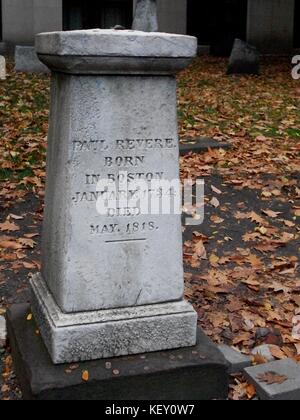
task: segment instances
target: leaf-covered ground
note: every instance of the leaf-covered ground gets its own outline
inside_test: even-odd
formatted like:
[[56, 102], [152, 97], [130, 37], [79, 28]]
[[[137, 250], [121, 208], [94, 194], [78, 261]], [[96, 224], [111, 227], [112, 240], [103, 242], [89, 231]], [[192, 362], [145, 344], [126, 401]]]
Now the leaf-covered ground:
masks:
[[[225, 342], [248, 354], [259, 343], [275, 344], [271, 351], [276, 359], [291, 357], [300, 362], [300, 336], [295, 324], [300, 323], [299, 232], [300, 202], [299, 176], [300, 100], [300, 83], [292, 79], [289, 62], [274, 60], [263, 63], [261, 77], [226, 77], [226, 60], [212, 58], [201, 58], [178, 77], [180, 136], [187, 142], [201, 136], [208, 136], [231, 144], [230, 151], [218, 150], [199, 155], [192, 154], [180, 159], [182, 178], [205, 178], [205, 224], [184, 227], [184, 255], [186, 286], [186, 295], [198, 311], [200, 324], [211, 338], [218, 343]], [[0, 83], [0, 315], [13, 302], [25, 300], [28, 296], [28, 277], [40, 268], [40, 235], [43, 207], [46, 141], [49, 101], [49, 76], [16, 75], [9, 64], [9, 77]], [[0, 399], [21, 398], [14, 376], [9, 351], [3, 355], [4, 373], [0, 382]], [[230, 399], [252, 399], [256, 392], [240, 376], [232, 379]], [[259, 356], [254, 362], [263, 362]]]

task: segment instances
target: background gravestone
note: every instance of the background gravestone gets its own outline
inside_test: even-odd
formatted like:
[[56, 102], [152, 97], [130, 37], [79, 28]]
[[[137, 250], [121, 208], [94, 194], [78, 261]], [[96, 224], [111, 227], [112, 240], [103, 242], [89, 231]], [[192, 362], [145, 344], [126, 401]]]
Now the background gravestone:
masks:
[[132, 29], [141, 31], [150, 32], [157, 32], [158, 30], [157, 4], [157, 0], [137, 0], [136, 8], [135, 13]]
[[6, 62], [5, 57], [1, 56], [0, 57], [0, 80], [5, 80], [6, 78]]
[[260, 56], [257, 48], [237, 38], [234, 43], [233, 49], [229, 60], [229, 64], [227, 74], [241, 74], [258, 75], [260, 70]]
[[15, 72], [36, 73], [49, 73], [49, 69], [40, 61], [37, 55], [34, 47], [28, 46], [16, 46], [15, 51]]

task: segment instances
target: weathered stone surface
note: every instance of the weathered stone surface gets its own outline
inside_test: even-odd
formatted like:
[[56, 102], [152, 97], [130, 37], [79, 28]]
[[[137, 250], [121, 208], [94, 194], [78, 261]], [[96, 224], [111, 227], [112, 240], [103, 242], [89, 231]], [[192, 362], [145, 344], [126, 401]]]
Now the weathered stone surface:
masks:
[[162, 33], [148, 33], [139, 31], [107, 29], [109, 30], [94, 29], [83, 31], [72, 31], [45, 33], [37, 35], [36, 40], [36, 50], [38, 54], [65, 56], [82, 56], [86, 57], [90, 56], [111, 57], [165, 57], [170, 58], [195, 57], [197, 50], [197, 39], [194, 37], [182, 35]]
[[252, 364], [250, 357], [244, 355], [239, 352], [231, 347], [230, 347], [226, 345], [221, 345], [217, 348], [221, 351], [229, 365], [229, 374], [241, 372], [244, 368], [251, 366]]
[[0, 348], [1, 348], [5, 347], [7, 338], [6, 320], [5, 319], [3, 316], [0, 316]]
[[40, 61], [37, 55], [34, 47], [26, 46], [16, 46], [15, 51], [15, 69], [17, 72], [36, 73], [48, 73], [49, 69]]
[[[26, 321], [30, 308], [26, 305], [13, 305], [8, 312], [8, 325], [9, 339], [12, 350], [15, 368], [22, 390], [25, 399], [50, 400], [198, 400], [226, 399], [228, 394], [228, 384], [227, 365], [222, 355], [214, 344], [207, 337], [199, 328], [197, 343], [194, 347], [155, 353], [81, 363], [77, 369], [67, 375], [66, 371], [71, 365], [53, 365], [40, 335], [36, 334], [37, 325], [33, 322]], [[82, 373], [85, 369], [89, 372], [90, 378], [88, 382], [82, 382]]]
[[33, 294], [32, 299], [32, 309], [51, 357], [55, 364], [81, 361], [158, 351], [196, 345], [197, 316], [191, 305], [184, 301], [154, 305], [138, 306], [129, 308], [71, 314], [64, 314], [57, 306], [40, 276], [35, 276], [31, 282]]
[[[123, 209], [121, 215], [100, 216], [96, 209], [97, 197], [97, 181], [103, 178], [118, 179], [126, 173], [128, 182], [139, 180], [147, 182], [151, 179], [171, 181], [178, 179], [178, 143], [176, 97], [176, 81], [174, 77], [151, 77], [151, 71], [149, 77], [103, 76], [67, 76], [63, 74], [54, 74], [52, 84], [53, 106], [50, 123], [46, 201], [43, 247], [43, 263], [42, 274], [60, 308], [66, 312], [76, 312], [152, 304], [183, 299], [182, 243], [180, 215], [141, 215], [138, 208]], [[114, 38], [110, 49], [119, 48], [117, 38], [128, 40], [128, 31], [87, 31], [91, 35], [92, 45], [98, 38], [100, 47], [105, 39]], [[136, 55], [135, 48], [146, 38], [157, 40], [156, 35], [133, 33], [131, 54]], [[81, 42], [78, 47], [74, 43], [72, 53], [80, 54]], [[66, 38], [65, 49], [69, 44], [69, 38], [73, 41], [73, 32]], [[51, 41], [46, 34], [44, 39], [49, 40], [49, 51], [53, 51]], [[89, 51], [89, 34], [85, 46]], [[98, 45], [95, 52], [102, 53]], [[39, 35], [37, 39], [43, 39], [44, 35]], [[177, 34], [173, 39], [176, 46]], [[172, 36], [167, 35], [167, 39], [172, 40]], [[158, 47], [156, 55], [161, 55]], [[57, 38], [67, 36], [63, 33]], [[166, 37], [162, 36], [162, 45]], [[86, 30], [82, 35], [85, 40]]]
[[157, 32], [158, 30], [157, 2], [156, 0], [137, 0], [134, 19], [132, 29], [135, 30], [149, 32]]
[[[180, 215], [142, 215], [136, 206], [121, 210], [121, 214], [100, 216], [96, 209], [97, 199], [97, 181], [106, 177], [116, 179], [123, 173], [126, 178], [145, 181], [149, 178], [173, 181], [178, 177], [178, 146], [175, 79], [165, 77], [148, 78], [132, 77], [72, 77], [66, 81], [66, 75], [55, 75], [53, 79], [54, 93], [59, 85], [63, 101], [53, 100], [56, 105], [51, 117], [50, 145], [48, 151], [48, 176], [43, 244], [43, 276], [58, 304], [66, 312], [72, 312], [124, 307], [179, 300], [183, 297], [182, 244]], [[144, 139], [141, 147], [135, 141], [139, 139]], [[133, 139], [133, 145], [128, 145], [127, 139]], [[154, 142], [158, 138], [162, 147]], [[133, 162], [126, 163], [127, 158]]]
[[236, 39], [233, 48], [229, 61], [228, 71], [226, 72], [229, 74], [252, 74], [256, 75], [259, 74], [260, 68], [260, 56], [257, 48], [239, 39]]
[[[245, 374], [248, 380], [254, 385], [261, 400], [300, 400], [300, 366], [290, 359], [286, 359], [244, 369]], [[276, 384], [269, 385], [265, 382], [259, 381], [258, 376], [270, 372], [277, 374], [281, 376], [286, 376], [288, 379], [284, 382], [280, 384]]]
[[1, 56], [0, 57], [0, 80], [5, 80], [6, 78], [6, 62], [5, 57]]

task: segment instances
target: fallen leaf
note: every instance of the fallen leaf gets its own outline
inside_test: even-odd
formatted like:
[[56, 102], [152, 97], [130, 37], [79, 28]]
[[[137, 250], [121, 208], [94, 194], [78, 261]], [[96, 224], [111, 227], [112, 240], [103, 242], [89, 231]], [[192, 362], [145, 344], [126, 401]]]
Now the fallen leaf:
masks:
[[296, 226], [295, 223], [292, 222], [288, 220], [284, 220], [283, 222], [285, 225], [286, 226], [291, 228]]
[[89, 380], [89, 372], [86, 370], [82, 372], [82, 380], [86, 382], [90, 381]]
[[219, 200], [215, 197], [213, 197], [210, 202], [210, 203], [213, 207], [217, 208], [221, 205], [220, 204]]
[[271, 353], [275, 358], [280, 360], [285, 359], [287, 358], [286, 354], [280, 349], [280, 347], [274, 345], [270, 345], [269, 348]]
[[267, 215], [267, 216], [272, 218], [276, 218], [281, 214], [283, 213], [279, 212], [275, 212], [271, 210], [263, 210], [262, 212]]
[[25, 247], [34, 248], [34, 247], [36, 243], [31, 239], [25, 238], [21, 238], [18, 240], [20, 244], [21, 244]]
[[257, 379], [261, 382], [267, 383], [269, 385], [277, 384], [281, 384], [287, 381], [289, 378], [284, 375], [279, 375], [278, 373], [272, 372], [267, 372], [263, 374], [259, 374], [257, 377]]
[[22, 216], [15, 215], [13, 214], [9, 214], [9, 218], [11, 218], [15, 220], [22, 220], [25, 218]]
[[211, 254], [209, 258], [210, 264], [213, 266], [217, 266], [219, 262], [219, 257], [217, 255], [213, 254]]
[[197, 242], [194, 248], [196, 255], [202, 259], [206, 260], [207, 258], [207, 253], [204, 245], [202, 240], [201, 240]]
[[21, 247], [23, 246], [19, 243], [11, 241], [3, 241], [1, 242], [0, 243], [0, 247], [6, 249], [6, 248], [9, 249], [13, 249], [15, 250], [23, 248]]
[[220, 224], [224, 222], [224, 221], [225, 220], [220, 217], [216, 215], [214, 215], [210, 217], [210, 219], [213, 223], [218, 224]]
[[252, 355], [251, 358], [253, 362], [255, 365], [259, 365], [266, 364], [268, 362], [266, 358], [264, 357], [259, 353]]
[[219, 195], [223, 194], [222, 193], [222, 191], [218, 189], [218, 188], [213, 185], [212, 184], [211, 188], [213, 192]]
[[20, 230], [19, 226], [18, 226], [14, 223], [12, 223], [7, 220], [7, 221], [1, 224], [0, 225], [0, 230], [3, 231], [10, 231], [8, 232], [18, 231]]

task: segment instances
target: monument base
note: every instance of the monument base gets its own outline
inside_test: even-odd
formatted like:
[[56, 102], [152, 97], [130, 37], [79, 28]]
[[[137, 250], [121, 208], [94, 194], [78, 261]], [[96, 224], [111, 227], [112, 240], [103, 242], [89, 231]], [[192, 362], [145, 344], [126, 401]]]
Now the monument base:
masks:
[[[7, 314], [8, 334], [16, 373], [22, 389], [24, 399], [47, 400], [200, 400], [223, 399], [227, 398], [228, 388], [228, 380], [227, 365], [223, 356], [215, 345], [198, 329], [197, 345], [190, 348], [125, 357], [81, 363], [77, 368], [72, 370], [69, 365], [54, 365], [51, 360], [41, 336], [37, 333], [37, 327], [34, 321], [27, 321], [27, 317], [30, 310], [30, 304], [12, 305]], [[82, 376], [83, 371], [89, 371], [89, 382], [83, 382]]]
[[197, 315], [192, 306], [184, 301], [116, 309], [68, 314], [61, 312], [48, 289], [40, 274], [33, 277], [31, 281], [32, 293], [32, 311], [52, 360], [56, 364], [74, 362], [145, 353], [191, 346], [196, 345]]

